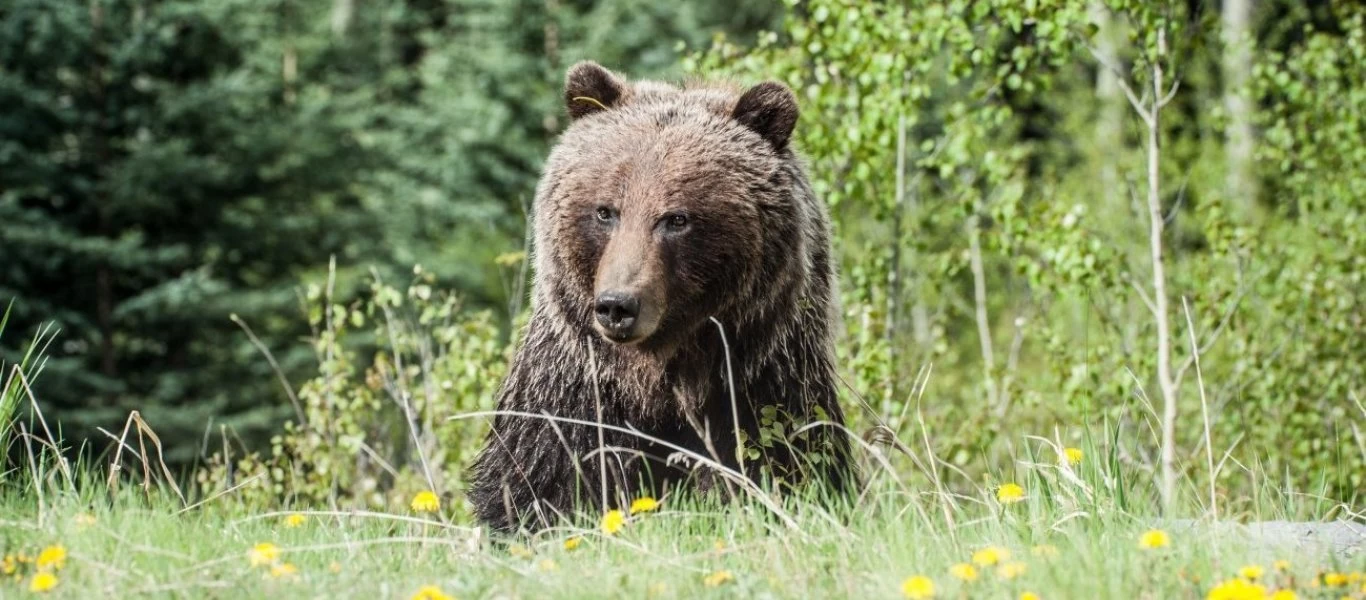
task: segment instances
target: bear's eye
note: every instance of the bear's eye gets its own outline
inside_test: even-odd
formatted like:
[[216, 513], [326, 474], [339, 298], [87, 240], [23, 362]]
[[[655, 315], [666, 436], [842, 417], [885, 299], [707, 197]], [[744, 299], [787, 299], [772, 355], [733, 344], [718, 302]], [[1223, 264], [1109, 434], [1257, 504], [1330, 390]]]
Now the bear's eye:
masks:
[[599, 221], [606, 223], [610, 223], [613, 218], [613, 211], [607, 207], [599, 207], [596, 211], [596, 216]]
[[668, 216], [665, 223], [668, 229], [674, 231], [679, 231], [687, 227], [688, 223], [688, 219], [686, 215], [679, 214]]

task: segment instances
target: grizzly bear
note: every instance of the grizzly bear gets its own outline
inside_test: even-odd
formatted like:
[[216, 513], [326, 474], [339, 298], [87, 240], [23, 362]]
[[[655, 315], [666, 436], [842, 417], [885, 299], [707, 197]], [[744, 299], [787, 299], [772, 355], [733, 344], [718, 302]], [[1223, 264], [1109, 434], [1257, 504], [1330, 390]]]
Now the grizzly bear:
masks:
[[793, 485], [815, 479], [842, 490], [851, 480], [846, 433], [836, 393], [833, 347], [837, 307], [827, 211], [814, 193], [789, 141], [798, 117], [797, 97], [784, 85], [767, 81], [741, 92], [723, 85], [631, 82], [593, 62], [581, 62], [567, 72], [564, 97], [571, 121], [549, 156], [534, 199], [532, 315], [498, 396], [498, 413], [473, 468], [469, 499], [478, 518], [493, 529], [544, 528], [581, 510], [619, 508], [639, 494], [660, 495], [672, 489], [699, 491]]

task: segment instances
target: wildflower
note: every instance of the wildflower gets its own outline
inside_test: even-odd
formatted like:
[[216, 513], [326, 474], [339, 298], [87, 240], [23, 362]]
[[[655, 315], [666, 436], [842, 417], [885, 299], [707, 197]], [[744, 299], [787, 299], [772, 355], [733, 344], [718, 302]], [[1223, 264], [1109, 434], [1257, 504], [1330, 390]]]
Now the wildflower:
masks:
[[1280, 559], [1282, 560], [1277, 560], [1273, 563], [1273, 567], [1276, 571], [1285, 572], [1291, 570], [1291, 564], [1289, 560]]
[[721, 539], [717, 539], [714, 543], [714, 549], [719, 553], [725, 551], [727, 547], [725, 540]]
[[601, 526], [602, 530], [609, 535], [614, 534], [621, 530], [625, 522], [625, 516], [621, 510], [614, 509], [607, 512], [602, 519]]
[[1297, 595], [1293, 590], [1283, 589], [1277, 591], [1270, 595], [1270, 600], [1299, 600]]
[[41, 593], [49, 591], [55, 588], [59, 584], [59, 580], [54, 574], [45, 571], [35, 574], [29, 585], [29, 591], [35, 593]]
[[88, 513], [80, 513], [74, 516], [73, 520], [78, 527], [86, 527], [94, 525], [97, 521], [96, 517], [92, 514]]
[[1322, 575], [1324, 585], [1331, 587], [1338, 587], [1345, 586], [1349, 581], [1348, 576], [1342, 573], [1334, 572], [1329, 572]]
[[338, 562], [334, 561], [329, 564], [327, 568], [330, 573], [337, 574], [342, 571], [342, 565]]
[[550, 559], [543, 559], [537, 565], [539, 570], [549, 572], [558, 570], [558, 564], [554, 560]]
[[734, 581], [734, 576], [729, 570], [719, 570], [705, 577], [703, 581], [704, 585], [708, 587], [717, 587]]
[[1013, 579], [1024, 574], [1026, 570], [1025, 563], [1016, 561], [1003, 564], [997, 568], [997, 575], [1002, 579]]
[[252, 567], [267, 565], [274, 563], [279, 558], [279, 550], [277, 546], [268, 542], [262, 542], [253, 547], [249, 552], [248, 557]]
[[1263, 600], [1266, 596], [1266, 591], [1264, 587], [1242, 579], [1235, 578], [1223, 582], [1211, 589], [1207, 596], [1207, 600]]
[[528, 558], [533, 556], [534, 554], [531, 550], [524, 546], [517, 544], [512, 544], [508, 549], [509, 554], [517, 558]]
[[629, 513], [632, 515], [643, 512], [648, 512], [656, 510], [660, 503], [652, 497], [645, 496], [637, 499], [632, 502], [629, 508]]
[[1019, 600], [1041, 600], [1040, 596], [1034, 593], [1030, 592], [1024, 592], [1020, 595]]
[[1246, 565], [1239, 569], [1238, 574], [1241, 578], [1251, 581], [1257, 580], [1259, 578], [1264, 574], [1264, 569], [1258, 565]]
[[414, 496], [410, 505], [412, 509], [417, 512], [435, 512], [439, 510], [440, 506], [440, 502], [439, 497], [432, 491], [428, 490], [420, 492]]
[[910, 600], [927, 600], [933, 598], [935, 592], [934, 581], [929, 577], [917, 575], [907, 579], [902, 583], [901, 588], [903, 596]]
[[285, 526], [289, 528], [295, 528], [300, 526], [304, 523], [306, 519], [305, 515], [295, 513], [286, 516], [284, 520]]
[[36, 560], [36, 567], [40, 570], [59, 570], [64, 567], [65, 561], [67, 557], [67, 551], [62, 545], [53, 545], [45, 548], [40, 552]]
[[1140, 548], [1147, 549], [1155, 549], [1165, 547], [1169, 545], [1170, 539], [1168, 535], [1165, 531], [1157, 529], [1152, 529], [1142, 534], [1139, 541]]
[[997, 498], [1000, 503], [1005, 504], [1010, 504], [1022, 501], [1025, 497], [1025, 489], [1016, 483], [1005, 483], [1000, 485], [997, 491]]
[[445, 594], [439, 587], [432, 585], [428, 585], [420, 588], [411, 598], [411, 600], [456, 600], [452, 596]]
[[298, 574], [297, 566], [287, 562], [271, 565], [269, 573], [271, 577], [280, 578], [290, 577]]
[[973, 565], [966, 563], [959, 563], [954, 565], [949, 569], [952, 576], [965, 582], [970, 582], [975, 581], [978, 577], [977, 571]]
[[1053, 558], [1058, 556], [1059, 552], [1056, 546], [1046, 544], [1042, 544], [1031, 547], [1031, 554], [1034, 556], [1044, 558]]
[[994, 546], [989, 546], [973, 553], [971, 560], [975, 565], [985, 567], [994, 565], [1009, 558], [1010, 554], [1007, 549]]
[[563, 544], [565, 550], [570, 551], [574, 550], [580, 546], [582, 542], [582, 538], [577, 536], [566, 539]]
[[7, 575], [11, 575], [17, 573], [18, 563], [13, 554], [6, 554], [0, 562], [0, 574]]
[[1065, 466], [1074, 466], [1078, 465], [1082, 462], [1084, 455], [1083, 451], [1080, 448], [1068, 447], [1063, 450], [1062, 461]]

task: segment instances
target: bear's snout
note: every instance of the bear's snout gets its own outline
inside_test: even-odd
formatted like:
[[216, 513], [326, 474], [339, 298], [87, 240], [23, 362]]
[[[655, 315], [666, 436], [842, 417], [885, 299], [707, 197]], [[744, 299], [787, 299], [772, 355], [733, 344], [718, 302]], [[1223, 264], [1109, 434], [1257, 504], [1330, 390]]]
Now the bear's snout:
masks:
[[611, 339], [623, 341], [633, 338], [635, 326], [640, 309], [640, 301], [638, 297], [630, 293], [618, 291], [608, 291], [599, 295], [596, 300], [595, 311], [597, 322], [603, 332]]

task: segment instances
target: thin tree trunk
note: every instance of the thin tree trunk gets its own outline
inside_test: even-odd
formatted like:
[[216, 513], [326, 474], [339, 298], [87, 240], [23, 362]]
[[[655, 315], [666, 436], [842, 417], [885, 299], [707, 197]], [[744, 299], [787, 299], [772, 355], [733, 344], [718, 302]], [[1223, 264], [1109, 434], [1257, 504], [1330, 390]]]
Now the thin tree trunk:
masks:
[[896, 378], [894, 374], [899, 372], [896, 361], [897, 347], [895, 340], [899, 302], [901, 297], [901, 277], [900, 270], [901, 262], [902, 226], [905, 210], [906, 121], [904, 113], [898, 117], [894, 210], [893, 208], [891, 253], [888, 277], [884, 338], [887, 345], [889, 366], [888, 376], [884, 386], [884, 397], [885, 405], [890, 406], [892, 401], [896, 396]]
[[1222, 11], [1224, 42], [1223, 64], [1224, 102], [1229, 121], [1226, 131], [1226, 171], [1225, 192], [1230, 206], [1235, 215], [1249, 217], [1255, 205], [1256, 183], [1251, 169], [1254, 140], [1251, 103], [1248, 97], [1247, 84], [1252, 65], [1251, 47], [1247, 36], [1253, 0], [1224, 0]]
[[988, 309], [984, 266], [980, 241], [981, 235], [980, 214], [974, 213], [969, 221], [970, 266], [973, 278], [975, 305], [975, 317], [983, 363], [983, 370], [989, 405], [995, 413], [999, 405], [1000, 396], [996, 380], [995, 361]]
[[1123, 115], [1125, 102], [1116, 73], [1103, 65], [1120, 65], [1116, 40], [1116, 23], [1101, 0], [1093, 0], [1088, 7], [1090, 19], [1099, 29], [1095, 37], [1096, 53], [1101, 57], [1102, 67], [1098, 69], [1094, 91], [1100, 104], [1096, 123], [1095, 140], [1100, 162], [1099, 168], [1100, 188], [1104, 208], [1117, 211], [1127, 204], [1120, 178], [1118, 165], [1123, 147]]
[[1175, 423], [1177, 415], [1177, 391], [1174, 383], [1171, 361], [1171, 335], [1170, 331], [1167, 286], [1163, 254], [1164, 220], [1160, 192], [1160, 115], [1165, 102], [1162, 61], [1166, 58], [1166, 32], [1164, 28], [1157, 31], [1158, 51], [1151, 68], [1152, 80], [1152, 99], [1148, 113], [1147, 160], [1147, 200], [1150, 223], [1150, 245], [1153, 281], [1153, 310], [1157, 333], [1157, 358], [1158, 380], [1163, 402], [1162, 433], [1160, 457], [1161, 467], [1161, 498], [1164, 514], [1170, 511], [1175, 490]]

